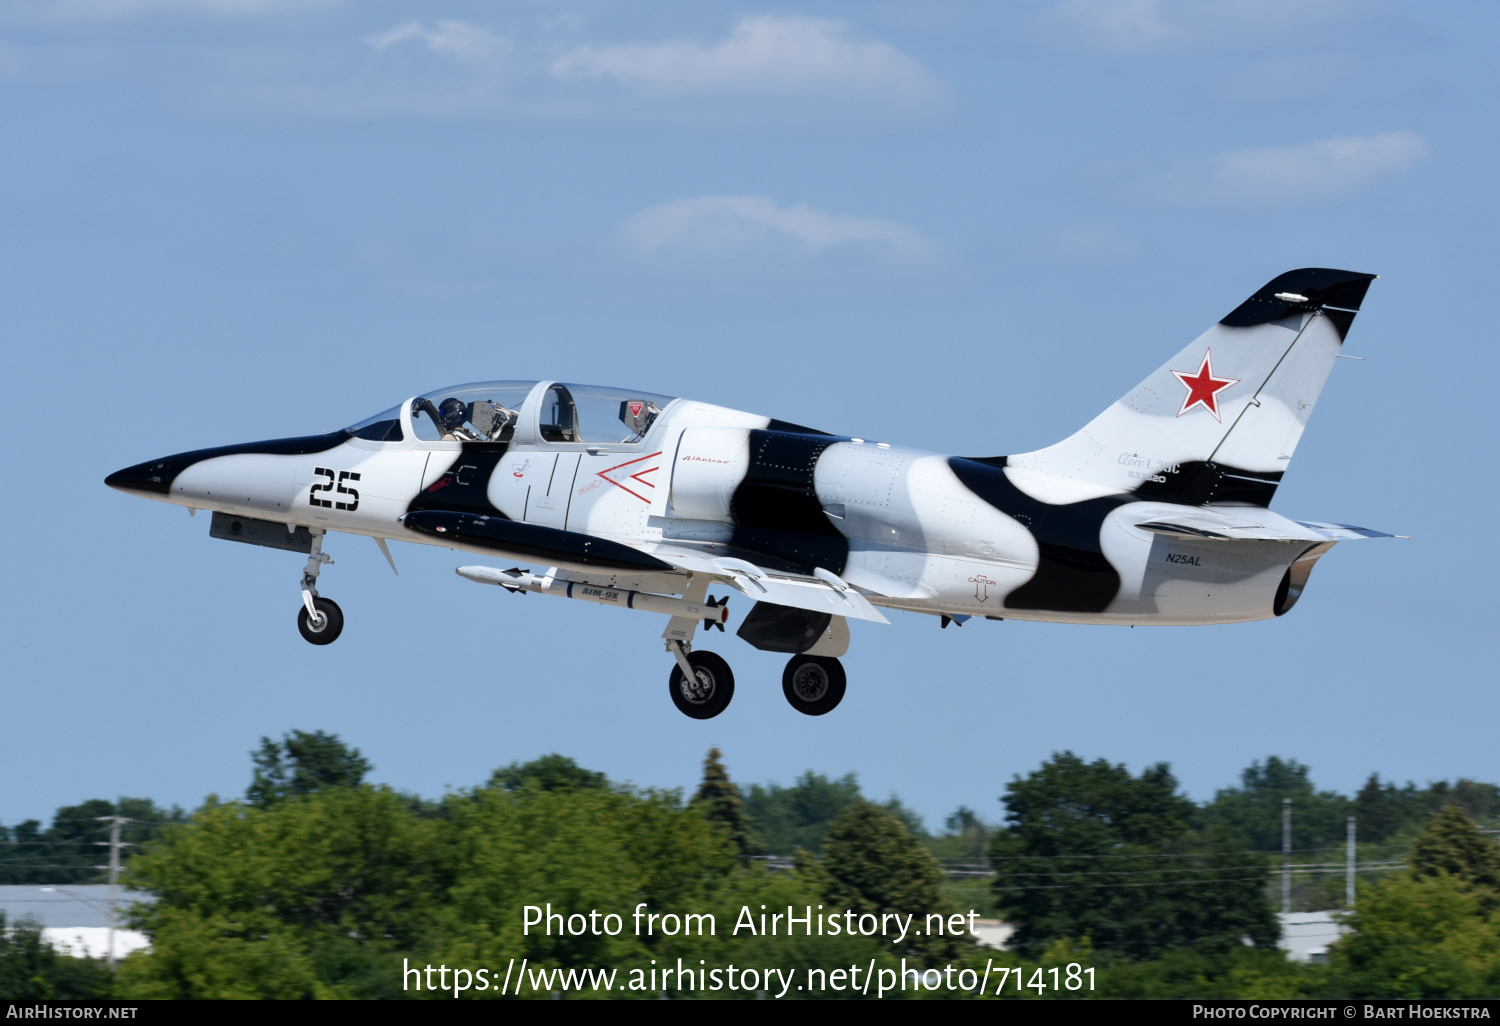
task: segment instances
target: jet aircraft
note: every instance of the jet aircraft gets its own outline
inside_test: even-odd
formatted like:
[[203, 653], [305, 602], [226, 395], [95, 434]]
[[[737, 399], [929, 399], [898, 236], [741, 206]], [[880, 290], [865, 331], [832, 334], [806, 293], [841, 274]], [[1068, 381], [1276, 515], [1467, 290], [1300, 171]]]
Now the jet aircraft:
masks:
[[824, 431], [685, 398], [555, 381], [488, 381], [431, 390], [338, 432], [196, 450], [137, 464], [108, 476], [109, 487], [211, 514], [211, 536], [307, 554], [297, 628], [314, 645], [334, 642], [344, 626], [342, 609], [317, 589], [328, 531], [371, 536], [393, 568], [387, 539], [419, 542], [545, 569], [460, 565], [460, 577], [501, 588], [666, 614], [670, 698], [685, 715], [705, 720], [725, 710], [733, 695], [734, 677], [724, 658], [693, 646], [697, 629], [725, 628], [728, 600], [708, 597], [711, 586], [735, 590], [755, 603], [736, 633], [757, 649], [788, 654], [782, 689], [791, 706], [808, 715], [826, 714], [843, 699], [850, 619], [888, 623], [883, 610], [923, 613], [960, 625], [974, 617], [1095, 624], [1221, 624], [1282, 616], [1298, 602], [1314, 564], [1340, 540], [1393, 536], [1345, 525], [1287, 519], [1268, 508], [1374, 275], [1311, 267], [1278, 275], [1072, 436], [1042, 450], [1011, 456], [948, 456]]

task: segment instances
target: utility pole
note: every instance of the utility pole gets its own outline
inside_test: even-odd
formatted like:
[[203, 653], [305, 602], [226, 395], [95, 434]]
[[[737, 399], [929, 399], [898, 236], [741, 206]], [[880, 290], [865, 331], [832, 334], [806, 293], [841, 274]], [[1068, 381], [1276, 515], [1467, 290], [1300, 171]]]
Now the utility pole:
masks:
[[116, 815], [96, 817], [98, 821], [108, 821], [111, 825], [110, 840], [94, 842], [98, 846], [108, 845], [110, 849], [109, 865], [95, 868], [108, 870], [110, 887], [108, 905], [109, 927], [107, 961], [108, 966], [112, 970], [116, 967], [115, 940], [117, 921], [117, 882], [121, 867], [120, 858], [120, 847], [131, 845], [120, 840], [122, 826], [132, 820]]
[[1291, 910], [1291, 878], [1290, 873], [1291, 843], [1291, 798], [1283, 798], [1283, 828], [1282, 907], [1283, 914], [1289, 914]]
[[1356, 817], [1350, 815], [1347, 819], [1347, 853], [1346, 876], [1346, 908], [1352, 908], [1355, 902], [1356, 876]]

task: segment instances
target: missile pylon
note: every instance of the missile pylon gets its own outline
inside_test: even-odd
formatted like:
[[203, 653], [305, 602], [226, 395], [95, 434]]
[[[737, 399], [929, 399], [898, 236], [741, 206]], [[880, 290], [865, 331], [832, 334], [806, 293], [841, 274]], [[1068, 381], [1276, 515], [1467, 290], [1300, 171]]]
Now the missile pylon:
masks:
[[498, 586], [513, 592], [527, 592], [557, 596], [623, 608], [636, 609], [699, 620], [722, 629], [728, 619], [727, 598], [716, 604], [711, 599], [701, 604], [674, 597], [562, 580], [548, 576], [540, 576], [518, 569], [503, 570], [482, 566], [462, 566], [455, 569], [458, 575], [473, 582]]

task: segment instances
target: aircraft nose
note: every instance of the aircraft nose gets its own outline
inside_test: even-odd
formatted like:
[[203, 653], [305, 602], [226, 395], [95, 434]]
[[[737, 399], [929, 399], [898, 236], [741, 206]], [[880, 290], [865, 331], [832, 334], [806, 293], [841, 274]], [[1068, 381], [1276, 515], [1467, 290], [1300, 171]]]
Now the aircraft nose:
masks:
[[105, 478], [104, 483], [109, 487], [129, 493], [155, 494], [164, 495], [168, 493], [171, 481], [175, 474], [176, 468], [172, 457], [142, 463], [116, 471]]

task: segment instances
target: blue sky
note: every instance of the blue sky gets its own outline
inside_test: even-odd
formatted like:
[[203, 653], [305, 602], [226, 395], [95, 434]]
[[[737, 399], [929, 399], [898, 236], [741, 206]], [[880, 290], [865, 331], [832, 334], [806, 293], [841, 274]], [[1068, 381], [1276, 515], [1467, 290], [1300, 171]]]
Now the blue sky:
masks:
[[[1373, 770], [1397, 781], [1500, 776], [1495, 744], [1494, 425], [1497, 119], [1494, 5], [1288, 0], [787, 4], [288, 0], [10, 0], [0, 12], [0, 341], [14, 412], [3, 481], [4, 743], [0, 748], [0, 820], [10, 822], [89, 797], [127, 794], [186, 804], [243, 791], [256, 739], [295, 728], [334, 730], [373, 759], [376, 779], [428, 795], [481, 782], [495, 766], [554, 750], [639, 785], [692, 786], [710, 744], [747, 783], [853, 770], [874, 797], [896, 792], [936, 825], [960, 802], [995, 820], [1003, 784], [1063, 748], [1140, 767], [1164, 759], [1200, 800], [1270, 753], [1306, 761], [1320, 785], [1350, 792]], [[1285, 514], [1410, 534], [1413, 540], [1343, 544], [1321, 562], [1297, 610], [1276, 622], [1222, 627], [1135, 629], [982, 622], [943, 632], [926, 616], [855, 626], [848, 697], [834, 716], [800, 718], [779, 695], [780, 657], [715, 640], [738, 672], [735, 704], [716, 721], [691, 723], [670, 707], [656, 618], [513, 597], [454, 578], [457, 553], [398, 543], [396, 578], [368, 539], [334, 536], [322, 590], [342, 603], [350, 626], [328, 650], [305, 645], [294, 630], [298, 556], [211, 541], [206, 518], [104, 489], [107, 472], [152, 457], [204, 446], [332, 429], [444, 384], [491, 378], [563, 378], [680, 394], [841, 432], [969, 455], [1023, 452], [1063, 438], [1278, 272], [1307, 265], [1380, 273], [1338, 365], [1274, 506]]]

